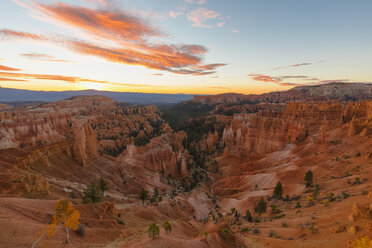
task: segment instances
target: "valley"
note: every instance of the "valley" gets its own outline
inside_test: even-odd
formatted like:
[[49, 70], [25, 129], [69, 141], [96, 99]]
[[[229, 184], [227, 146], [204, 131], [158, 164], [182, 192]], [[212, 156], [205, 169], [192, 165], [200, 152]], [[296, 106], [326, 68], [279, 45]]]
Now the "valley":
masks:
[[[346, 247], [357, 239], [372, 235], [372, 84], [332, 83], [318, 86], [296, 87], [288, 91], [268, 93], [260, 95], [224, 94], [212, 96], [199, 96], [163, 110], [151, 105], [144, 106], [121, 103], [104, 96], [77, 96], [55, 102], [10, 106], [0, 105], [0, 247], [31, 247], [52, 221], [53, 207], [60, 199], [68, 199], [80, 214], [79, 223], [84, 226], [84, 236], [71, 230], [69, 244], [65, 243], [65, 231], [60, 227], [54, 237], [44, 239], [35, 247], [268, 247]], [[108, 186], [97, 201], [86, 198], [86, 190], [102, 179]], [[149, 238], [148, 229], [153, 222], [161, 228], [158, 238]], [[162, 226], [164, 222], [170, 222], [172, 230], [168, 232]], [[148, 193], [141, 199], [143, 190]], [[265, 206], [258, 204], [264, 200]]]

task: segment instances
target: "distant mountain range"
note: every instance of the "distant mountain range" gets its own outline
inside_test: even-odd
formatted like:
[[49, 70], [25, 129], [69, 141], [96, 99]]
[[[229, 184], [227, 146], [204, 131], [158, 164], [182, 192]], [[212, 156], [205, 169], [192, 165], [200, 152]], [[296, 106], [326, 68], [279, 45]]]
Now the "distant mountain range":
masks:
[[76, 96], [97, 95], [105, 96], [113, 99], [119, 102], [124, 102], [133, 104], [148, 105], [152, 104], [160, 106], [163, 105], [173, 105], [185, 101], [192, 99], [194, 95], [186, 94], [167, 94], [145, 93], [121, 92], [102, 91], [92, 90], [68, 91], [40, 91], [24, 90], [8, 88], [4, 88], [0, 87], [0, 102], [11, 105], [19, 105], [23, 103], [52, 102]]

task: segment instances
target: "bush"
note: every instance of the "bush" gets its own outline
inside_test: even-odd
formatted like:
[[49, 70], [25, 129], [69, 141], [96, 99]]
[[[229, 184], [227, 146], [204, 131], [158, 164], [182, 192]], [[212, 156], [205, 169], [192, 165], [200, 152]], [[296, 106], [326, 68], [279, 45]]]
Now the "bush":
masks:
[[85, 235], [85, 226], [83, 224], [79, 224], [77, 229], [75, 230], [76, 234], [80, 235], [78, 236], [84, 237]]
[[260, 229], [256, 228], [254, 228], [252, 232], [254, 234], [260, 234]]
[[316, 225], [312, 225], [309, 229], [310, 230], [312, 234], [314, 234], [318, 233], [319, 229]]
[[167, 234], [172, 231], [172, 227], [170, 223], [167, 221], [166, 220], [163, 224], [163, 228], [165, 229], [166, 233]]
[[148, 236], [153, 239], [159, 236], [160, 232], [160, 228], [156, 225], [157, 224], [153, 222], [148, 228]]
[[250, 231], [250, 228], [246, 227], [242, 228], [241, 232], [244, 233], [246, 233]]
[[281, 211], [276, 205], [271, 205], [271, 213], [272, 215], [276, 215], [282, 212]]
[[354, 156], [359, 157], [361, 156], [361, 153], [359, 152]]
[[223, 239], [227, 239], [230, 235], [230, 231], [226, 228], [221, 228], [223, 229], [220, 229], [218, 233], [219, 233], [219, 234]]

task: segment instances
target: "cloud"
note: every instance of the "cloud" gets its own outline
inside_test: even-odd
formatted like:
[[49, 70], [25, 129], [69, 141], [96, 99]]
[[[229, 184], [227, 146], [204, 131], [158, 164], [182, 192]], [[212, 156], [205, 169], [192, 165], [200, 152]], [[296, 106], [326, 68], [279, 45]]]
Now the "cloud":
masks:
[[211, 86], [207, 88], [220, 89], [232, 89], [230, 87], [216, 86]]
[[45, 80], [60, 81], [70, 83], [77, 83], [88, 82], [113, 85], [119, 86], [140, 87], [165, 87], [163, 86], [157, 86], [145, 84], [137, 84], [119, 83], [108, 81], [97, 80], [78, 77], [68, 76], [59, 75], [41, 74], [34, 74], [20, 73], [0, 72], [0, 77], [5, 77], [9, 79], [6, 81], [27, 81], [28, 79]]
[[[283, 86], [304, 86], [319, 85], [333, 83], [371, 83], [369, 82], [357, 82], [346, 79], [340, 79], [324, 80], [320, 80], [316, 78], [307, 76], [300, 75], [298, 76], [285, 76], [273, 77], [268, 75], [258, 74], [249, 74], [248, 76], [252, 78], [252, 79], [256, 81], [263, 82], [274, 83]], [[299, 82], [294, 83], [290, 82], [283, 81], [288, 79], [301, 79], [307, 81], [314, 81], [312, 82], [305, 82], [307, 83]]]
[[185, 0], [185, 2], [189, 4], [193, 4], [198, 3], [196, 4], [202, 5], [207, 3], [207, 0]]
[[201, 7], [194, 10], [188, 14], [187, 15], [187, 19], [192, 22], [193, 22], [192, 26], [197, 27], [210, 28], [212, 27], [203, 23], [209, 19], [214, 19], [221, 15], [212, 10], [208, 10], [204, 8]]
[[283, 81], [284, 79], [295, 78], [300, 77], [300, 78], [305, 77], [307, 76], [291, 76], [277, 77], [273, 77], [268, 75], [258, 74], [249, 74], [248, 76], [252, 78], [252, 79], [256, 81], [274, 83], [283, 86], [302, 86], [307, 84], [294, 83], [284, 82]]
[[0, 71], [20, 71], [21, 69], [14, 68], [6, 66], [0, 65]]
[[232, 32], [235, 33], [239, 33], [239, 30], [235, 29], [234, 28]]
[[14, 81], [18, 82], [23, 81], [28, 81], [26, 80], [18, 79], [14, 79], [10, 78], [0, 77], [0, 81]]
[[311, 65], [326, 62], [323, 60], [315, 62], [307, 62], [295, 64], [287, 66], [279, 67], [272, 68], [272, 70], [278, 70], [286, 68], [292, 68], [296, 67], [309, 66]]
[[118, 39], [137, 41], [142, 41], [147, 36], [159, 36], [162, 34], [149, 25], [143, 20], [128, 13], [116, 10], [111, 11], [101, 10], [96, 10], [88, 8], [76, 6], [71, 6], [67, 4], [63, 3], [46, 4], [40, 3], [26, 4], [22, 2], [22, 5], [33, 11], [35, 13], [43, 20], [55, 22], [56, 21], [63, 25], [68, 25], [91, 34], [98, 37], [102, 37], [114, 41], [118, 41]]
[[160, 73], [156, 73], [151, 75], [157, 76], [161, 76], [164, 75]]
[[[126, 12], [115, 9], [111, 11], [105, 10], [97, 10], [76, 6], [72, 6], [63, 3], [47, 4], [38, 3], [26, 4], [17, 0], [18, 3], [28, 8], [40, 16], [42, 20], [49, 21], [53, 23], [57, 22], [63, 25], [87, 34], [87, 36], [83, 36], [79, 35], [79, 37], [89, 38], [89, 41], [57, 35], [49, 36], [16, 31], [5, 29], [0, 30], [0, 37], [11, 38], [19, 38], [45, 41], [65, 47], [83, 55], [87, 55], [99, 57], [111, 62], [143, 66], [150, 69], [161, 70], [181, 74], [204, 75], [215, 73], [214, 68], [203, 64], [203, 56], [207, 51], [206, 47], [200, 45], [168, 44], [157, 41], [156, 43], [154, 38], [164, 37], [164, 34], [144, 20]], [[209, 12], [207, 19], [217, 15]]]
[[219, 22], [217, 25], [217, 27], [221, 28], [222, 27], [225, 25], [225, 22]]
[[2, 40], [10, 38], [20, 38], [36, 40], [43, 41], [49, 40], [43, 36], [34, 34], [27, 32], [20, 32], [12, 30], [6, 29], [1, 29], [0, 32], [0, 36]]
[[69, 63], [70, 61], [59, 59], [56, 58], [50, 55], [45, 54], [33, 53], [28, 53], [24, 54], [19, 54], [22, 56], [29, 59], [43, 61], [60, 62], [62, 62]]
[[178, 12], [170, 11], [169, 14], [169, 16], [173, 18], [177, 18], [178, 16], [183, 15], [183, 12]]

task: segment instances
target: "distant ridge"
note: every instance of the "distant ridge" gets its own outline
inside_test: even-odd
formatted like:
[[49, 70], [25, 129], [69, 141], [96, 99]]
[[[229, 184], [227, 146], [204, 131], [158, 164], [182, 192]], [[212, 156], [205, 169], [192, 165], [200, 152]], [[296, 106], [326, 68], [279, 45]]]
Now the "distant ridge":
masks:
[[168, 94], [146, 93], [122, 92], [101, 91], [93, 90], [65, 91], [40, 91], [24, 90], [0, 87], [0, 102], [6, 104], [19, 105], [23, 102], [29, 103], [46, 102], [53, 102], [64, 99], [69, 98], [76, 96], [99, 95], [108, 97], [113, 99], [119, 102], [124, 102], [133, 104], [148, 105], [154, 104], [155, 105], [171, 105], [175, 104], [192, 99], [193, 95], [185, 94]]

